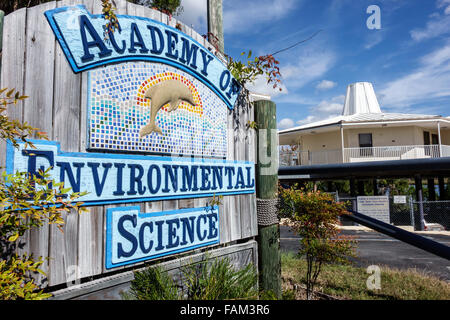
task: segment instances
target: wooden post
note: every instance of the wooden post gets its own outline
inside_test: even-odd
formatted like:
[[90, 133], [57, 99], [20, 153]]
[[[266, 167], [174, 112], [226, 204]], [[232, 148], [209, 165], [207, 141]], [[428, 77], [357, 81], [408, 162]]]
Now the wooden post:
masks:
[[[224, 53], [224, 38], [223, 31], [222, 4], [222, 0], [207, 0], [207, 13], [208, 33], [216, 37], [218, 41], [218, 50], [222, 53]], [[210, 35], [208, 35], [208, 40], [210, 43], [214, 43], [214, 40], [210, 38]]]
[[254, 102], [255, 121], [257, 125], [257, 147], [256, 182], [256, 195], [258, 203], [258, 260], [260, 289], [267, 291], [273, 291], [279, 299], [281, 296], [281, 264], [279, 232], [279, 224], [277, 218], [273, 219], [265, 215], [275, 205], [277, 197], [278, 171], [278, 139], [276, 129], [276, 105], [272, 101], [264, 100]]

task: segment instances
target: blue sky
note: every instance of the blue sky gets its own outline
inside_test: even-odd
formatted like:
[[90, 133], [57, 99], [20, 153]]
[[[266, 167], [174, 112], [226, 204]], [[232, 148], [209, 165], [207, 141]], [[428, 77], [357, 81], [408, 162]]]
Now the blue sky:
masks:
[[[323, 30], [314, 39], [275, 56], [279, 60], [284, 89], [281, 93], [267, 85], [262, 77], [250, 88], [257, 92], [269, 94], [277, 105], [278, 128], [282, 129], [328, 118], [341, 114], [347, 85], [359, 81], [367, 81], [373, 83], [382, 112], [393, 112], [450, 115], [450, 0], [256, 0], [223, 0], [225, 44], [225, 52], [238, 59], [241, 52], [251, 50], [258, 55], [272, 53], [308, 37], [318, 30]], [[179, 18], [202, 34], [206, 33], [206, 0], [181, 0], [185, 11]], [[381, 29], [369, 29], [365, 23], [370, 16], [366, 11], [369, 5], [376, 5], [380, 7]]]

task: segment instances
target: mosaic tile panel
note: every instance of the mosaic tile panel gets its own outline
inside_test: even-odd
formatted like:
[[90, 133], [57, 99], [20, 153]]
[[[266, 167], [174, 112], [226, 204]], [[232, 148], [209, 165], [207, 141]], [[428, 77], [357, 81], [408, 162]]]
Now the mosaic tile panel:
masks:
[[[139, 62], [128, 62], [95, 69], [89, 72], [88, 122], [89, 134], [88, 149], [126, 151], [165, 154], [179, 154], [183, 155], [225, 158], [227, 147], [227, 106], [214, 92], [191, 75], [171, 66], [159, 63]], [[162, 131], [162, 135], [155, 132], [141, 138], [139, 134], [140, 129], [149, 123], [151, 110], [151, 100], [144, 97], [145, 92], [153, 86], [160, 84], [167, 80], [177, 80], [189, 88], [194, 99], [195, 106], [183, 101], [176, 110], [168, 112], [168, 104], [161, 108], [157, 114], [155, 123]]]

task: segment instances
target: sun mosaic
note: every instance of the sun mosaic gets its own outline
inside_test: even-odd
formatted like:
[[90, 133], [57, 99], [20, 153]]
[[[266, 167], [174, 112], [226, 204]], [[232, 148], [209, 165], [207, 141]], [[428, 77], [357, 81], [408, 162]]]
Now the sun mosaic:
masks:
[[[192, 76], [174, 67], [159, 63], [139, 62], [120, 63], [89, 71], [88, 123], [89, 133], [88, 149], [96, 150], [131, 151], [137, 152], [225, 158], [227, 149], [227, 106], [212, 90]], [[166, 101], [155, 96], [151, 98], [144, 96], [153, 89], [170, 82], [183, 88], [192, 99], [179, 100], [175, 107], [168, 103], [163, 105], [157, 112], [153, 123], [159, 130], [154, 130], [144, 136], [140, 136], [140, 130], [151, 123], [152, 109], [156, 108], [157, 101]]]

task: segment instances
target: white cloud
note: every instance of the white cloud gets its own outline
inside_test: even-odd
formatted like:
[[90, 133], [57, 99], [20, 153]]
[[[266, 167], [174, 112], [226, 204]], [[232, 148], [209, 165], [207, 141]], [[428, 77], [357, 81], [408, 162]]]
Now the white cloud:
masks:
[[450, 0], [441, 0], [437, 2], [437, 7], [444, 10], [443, 14], [436, 12], [430, 15], [430, 19], [426, 24], [425, 28], [419, 29], [415, 29], [410, 32], [411, 37], [414, 41], [418, 42], [450, 33]]
[[323, 90], [331, 89], [337, 85], [337, 83], [329, 80], [322, 80], [317, 84], [316, 89]]
[[[283, 84], [280, 85], [275, 88], [273, 88], [273, 84], [267, 84], [267, 80], [265, 76], [260, 76], [253, 82], [255, 83], [250, 83], [246, 85], [247, 88], [250, 92], [262, 94], [269, 95], [273, 98], [274, 97], [276, 97], [280, 95], [284, 95], [288, 93], [288, 91], [285, 85]], [[283, 89], [280, 92], [279, 88]]]
[[180, 15], [175, 18], [181, 21], [190, 27], [192, 26], [194, 30], [201, 34], [206, 34], [207, 30], [207, 7], [206, 0], [181, 0], [181, 6], [183, 7], [183, 11]]
[[340, 95], [332, 98], [328, 100], [322, 100], [319, 104], [314, 106], [309, 109], [309, 115], [304, 119], [297, 121], [297, 125], [303, 125], [309, 123], [323, 120], [335, 117], [341, 115], [342, 113], [345, 96], [344, 95]]
[[291, 0], [267, 0], [251, 1], [233, 0], [223, 1], [223, 10], [224, 32], [228, 34], [239, 33], [244, 33], [255, 32], [262, 27], [262, 23], [271, 23], [282, 18], [291, 11], [294, 7], [299, 5], [299, 1]]
[[380, 43], [384, 40], [384, 32], [381, 30], [375, 30], [370, 33], [366, 40], [364, 47], [367, 50], [369, 50], [374, 47]]
[[333, 66], [336, 59], [334, 53], [330, 51], [321, 51], [317, 48], [313, 48], [312, 50], [305, 50], [300, 55], [296, 55], [296, 59], [292, 62], [280, 67], [280, 71], [282, 75], [285, 85], [289, 88], [300, 88], [314, 80], [322, 76]]
[[409, 105], [425, 102], [431, 103], [430, 100], [445, 97], [450, 97], [450, 41], [442, 47], [422, 57], [419, 61], [419, 67], [414, 70], [410, 73], [385, 84], [379, 92], [381, 103], [386, 107], [393, 109], [397, 108], [399, 109]]
[[281, 130], [290, 128], [294, 126], [294, 121], [292, 119], [288, 118], [284, 118], [278, 122], [277, 128]]

